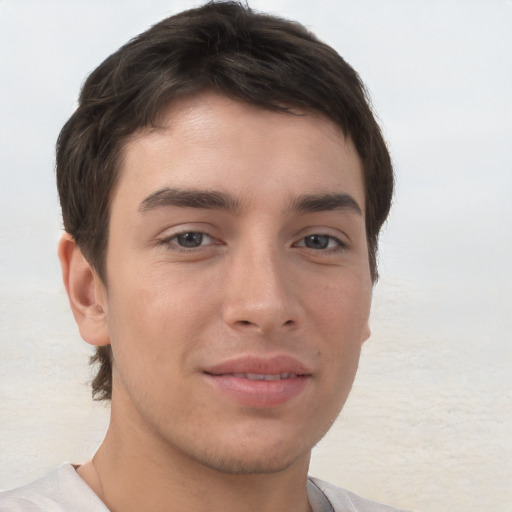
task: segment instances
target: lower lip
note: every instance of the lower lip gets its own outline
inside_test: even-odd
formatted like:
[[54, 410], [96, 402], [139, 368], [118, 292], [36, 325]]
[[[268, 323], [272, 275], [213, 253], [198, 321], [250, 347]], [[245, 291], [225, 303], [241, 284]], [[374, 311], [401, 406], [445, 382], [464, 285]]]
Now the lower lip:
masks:
[[294, 378], [267, 381], [263, 380], [252, 380], [231, 375], [216, 375], [206, 374], [209, 383], [228, 396], [234, 399], [243, 405], [251, 407], [276, 407], [284, 404], [300, 394], [308, 383], [309, 376], [301, 376]]

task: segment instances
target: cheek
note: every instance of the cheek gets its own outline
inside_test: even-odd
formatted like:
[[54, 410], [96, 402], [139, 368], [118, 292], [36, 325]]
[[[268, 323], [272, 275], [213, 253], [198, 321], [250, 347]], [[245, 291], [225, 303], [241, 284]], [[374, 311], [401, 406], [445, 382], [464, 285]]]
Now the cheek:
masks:
[[333, 280], [329, 283], [324, 283], [324, 286], [318, 288], [318, 292], [310, 297], [310, 308], [314, 310], [317, 318], [317, 327], [325, 332], [326, 338], [342, 340], [335, 345], [346, 343], [350, 344], [355, 341], [360, 341], [360, 334], [366, 333], [371, 303], [371, 284], [362, 279], [349, 278], [341, 280]]
[[164, 294], [160, 288], [149, 287], [150, 291], [145, 287], [131, 287], [130, 293], [123, 295], [120, 289], [113, 293], [111, 303], [116, 306], [109, 309], [109, 325], [113, 355], [114, 381], [114, 388], [118, 396], [130, 396], [134, 403], [154, 404], [159, 402], [166, 403], [170, 398], [165, 390], [180, 389], [182, 365], [186, 359], [183, 340], [180, 334], [185, 331], [182, 327], [184, 312], [176, 309], [181, 305], [169, 289]]
[[368, 320], [371, 302], [371, 286], [359, 280], [345, 280], [344, 282], [325, 286], [322, 293], [316, 299], [315, 309], [317, 313], [316, 327], [321, 336], [322, 341], [319, 355], [323, 360], [326, 366], [326, 379], [337, 392], [343, 394], [340, 398], [344, 401], [351, 386], [357, 370], [362, 343], [366, 340], [368, 331]]
[[150, 365], [154, 372], [160, 366], [169, 368], [169, 364], [175, 366], [185, 363], [186, 354], [193, 350], [199, 338], [199, 334], [211, 320], [212, 312], [220, 309], [213, 301], [211, 287], [205, 287], [203, 281], [190, 279], [186, 276], [167, 273], [155, 268], [153, 274], [149, 272], [129, 275], [119, 273], [116, 277], [116, 286], [109, 290], [109, 328], [111, 335], [111, 342], [115, 357], [121, 364], [121, 358], [131, 364], [142, 366]]
[[312, 415], [325, 420], [325, 430], [329, 427], [339, 414], [348, 397], [357, 371], [362, 344], [366, 337], [368, 318], [370, 306], [370, 291], [359, 283], [353, 287], [349, 287], [346, 281], [343, 286], [326, 285], [315, 305], [316, 315], [316, 328], [321, 340], [318, 346], [317, 354], [322, 362], [322, 370], [318, 376], [318, 389], [323, 391], [318, 393], [312, 411]]

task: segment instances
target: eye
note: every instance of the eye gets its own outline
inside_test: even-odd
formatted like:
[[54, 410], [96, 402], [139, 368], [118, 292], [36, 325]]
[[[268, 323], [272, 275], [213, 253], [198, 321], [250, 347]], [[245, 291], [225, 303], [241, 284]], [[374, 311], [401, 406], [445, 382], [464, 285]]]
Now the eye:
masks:
[[310, 249], [319, 250], [340, 249], [345, 247], [345, 245], [342, 241], [337, 238], [328, 235], [322, 234], [313, 234], [305, 237], [300, 240], [296, 245], [300, 247], [305, 247]]
[[181, 234], [175, 236], [176, 241], [180, 246], [188, 248], [198, 247], [202, 245], [204, 237], [206, 238], [203, 233], [195, 232], [189, 232]]
[[211, 236], [201, 232], [190, 231], [174, 235], [162, 241], [162, 243], [169, 245], [176, 245], [184, 249], [192, 249], [211, 244], [213, 240]]

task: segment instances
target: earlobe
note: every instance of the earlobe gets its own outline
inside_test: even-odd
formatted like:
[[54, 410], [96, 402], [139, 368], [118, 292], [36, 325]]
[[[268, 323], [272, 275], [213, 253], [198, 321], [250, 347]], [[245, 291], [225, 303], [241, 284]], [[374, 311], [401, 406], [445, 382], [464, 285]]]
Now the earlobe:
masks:
[[97, 273], [83, 255], [73, 239], [69, 234], [65, 233], [60, 240], [58, 247], [58, 254], [61, 265], [62, 275], [72, 311], [82, 337], [87, 343], [98, 346], [108, 345], [110, 342], [108, 333], [106, 292], [105, 287]]
[[367, 322], [362, 332], [361, 343], [362, 344], [367, 341], [370, 337], [371, 335], [371, 331], [370, 327], [368, 323]]

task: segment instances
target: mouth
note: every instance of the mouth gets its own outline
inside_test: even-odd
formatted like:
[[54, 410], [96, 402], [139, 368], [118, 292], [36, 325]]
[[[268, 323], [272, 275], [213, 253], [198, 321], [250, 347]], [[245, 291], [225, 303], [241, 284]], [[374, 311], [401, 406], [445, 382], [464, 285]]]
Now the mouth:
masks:
[[240, 378], [244, 378], [249, 380], [258, 381], [274, 381], [290, 379], [294, 378], [298, 378], [298, 375], [291, 373], [283, 372], [285, 373], [269, 374], [247, 373], [241, 373], [233, 374], [233, 377]]
[[312, 375], [311, 371], [294, 358], [287, 356], [279, 356], [271, 358], [264, 358], [253, 356], [247, 356], [230, 360], [207, 369], [203, 372], [208, 382], [219, 394], [244, 406], [259, 408], [277, 407], [289, 402], [299, 396], [307, 386]]

